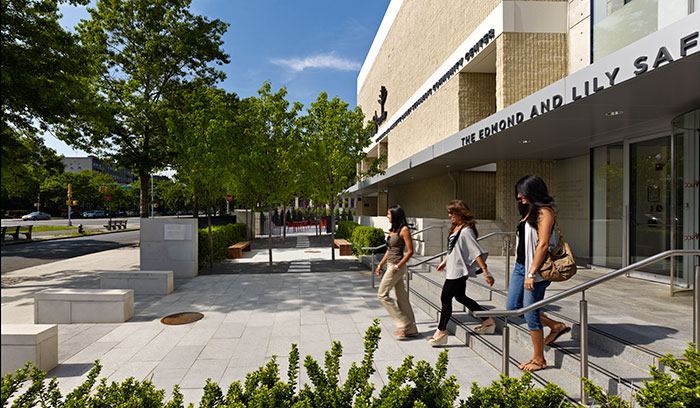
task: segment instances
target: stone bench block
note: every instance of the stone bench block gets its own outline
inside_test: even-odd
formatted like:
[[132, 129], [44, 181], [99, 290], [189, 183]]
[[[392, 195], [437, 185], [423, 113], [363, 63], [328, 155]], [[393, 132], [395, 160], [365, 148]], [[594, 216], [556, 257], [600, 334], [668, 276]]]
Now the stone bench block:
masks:
[[173, 292], [174, 284], [174, 271], [143, 271], [105, 271], [100, 274], [100, 287], [103, 289], [133, 289], [135, 294], [140, 295], [167, 295]]
[[39, 324], [48, 323], [119, 323], [127, 321], [134, 316], [134, 291], [129, 289], [49, 289], [36, 293], [34, 299], [34, 305], [35, 323]]
[[1, 371], [3, 376], [9, 373], [13, 373], [18, 369], [23, 367], [28, 362], [32, 362], [42, 370], [47, 372], [58, 365], [58, 329], [56, 324], [12, 324], [1, 326]]

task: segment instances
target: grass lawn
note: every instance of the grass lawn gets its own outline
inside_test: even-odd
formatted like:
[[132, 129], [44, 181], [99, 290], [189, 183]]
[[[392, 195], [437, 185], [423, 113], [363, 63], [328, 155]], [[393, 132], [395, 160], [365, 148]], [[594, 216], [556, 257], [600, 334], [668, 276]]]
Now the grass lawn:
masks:
[[[32, 230], [34, 232], [48, 231], [67, 230], [73, 230], [79, 228], [76, 226], [34, 226]], [[25, 231], [29, 229], [25, 227], [21, 227], [19, 231]]]

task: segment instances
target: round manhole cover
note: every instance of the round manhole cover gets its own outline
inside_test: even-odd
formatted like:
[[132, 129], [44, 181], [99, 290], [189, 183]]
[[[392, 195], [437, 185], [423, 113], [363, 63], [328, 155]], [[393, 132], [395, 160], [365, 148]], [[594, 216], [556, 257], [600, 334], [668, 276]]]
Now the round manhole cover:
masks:
[[167, 316], [161, 319], [161, 323], [168, 325], [179, 325], [192, 323], [197, 321], [203, 318], [205, 316], [201, 313], [197, 312], [182, 312]]
[[309, 251], [304, 251], [304, 253], [319, 253], [322, 251], [312, 250], [307, 250]]

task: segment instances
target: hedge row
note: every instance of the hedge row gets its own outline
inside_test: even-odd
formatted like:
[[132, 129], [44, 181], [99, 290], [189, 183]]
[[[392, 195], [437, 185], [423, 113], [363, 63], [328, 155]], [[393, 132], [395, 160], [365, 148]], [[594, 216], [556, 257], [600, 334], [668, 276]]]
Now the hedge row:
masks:
[[352, 236], [352, 233], [355, 228], [359, 226], [359, 224], [352, 221], [336, 221], [337, 228], [335, 236], [340, 239], [345, 239], [350, 240]]
[[[364, 358], [361, 362], [352, 364], [343, 383], [340, 374], [341, 343], [335, 341], [331, 350], [326, 352], [323, 367], [309, 355], [304, 360], [303, 364], [311, 384], [298, 385], [300, 362], [298, 347], [293, 344], [289, 357], [287, 381], [281, 381], [279, 374], [279, 366], [274, 358], [264, 366], [248, 374], [244, 383], [232, 382], [225, 395], [218, 383], [207, 380], [199, 408], [230, 407], [290, 407], [294, 408], [327, 407], [397, 407], [473, 408], [490, 407], [527, 407], [550, 408], [573, 407], [564, 391], [552, 382], [544, 388], [536, 388], [532, 382], [532, 375], [526, 371], [520, 379], [502, 376], [487, 387], [480, 387], [476, 382], [471, 385], [471, 395], [465, 400], [458, 400], [459, 388], [454, 375], [447, 377], [448, 349], [441, 352], [434, 368], [425, 361], [414, 362], [412, 356], [406, 357], [400, 367], [387, 369], [388, 384], [375, 393], [375, 386], [369, 380], [375, 371], [373, 361], [380, 339], [379, 321], [375, 320], [365, 334]], [[155, 407], [179, 408], [184, 406], [184, 398], [176, 384], [170, 401], [165, 402], [165, 390], [159, 390], [148, 380], [141, 382], [130, 378], [121, 383], [112, 382], [109, 386], [105, 378], [97, 382], [101, 367], [97, 360], [85, 382], [63, 397], [55, 377], [46, 385], [45, 373], [29, 364], [15, 374], [7, 374], [1, 379], [2, 407], [6, 406], [14, 394], [22, 388], [23, 393], [14, 398], [12, 406], [31, 407]], [[645, 386], [634, 396], [640, 407], [700, 407], [700, 355], [692, 343], [684, 355], [686, 361], [676, 360], [670, 354], [660, 360], [674, 374], [664, 373], [655, 368], [651, 369], [652, 381], [645, 381]], [[631, 408], [631, 402], [608, 396], [587, 381], [586, 390], [602, 408]], [[23, 385], [29, 378], [32, 383], [29, 387]]]
[[[214, 254], [214, 262], [220, 261], [226, 258], [228, 246], [235, 244], [235, 243], [247, 240], [246, 228], [246, 224], [242, 223], [237, 223], [218, 226], [212, 226], [212, 234]], [[198, 256], [200, 268], [208, 264], [210, 255], [209, 246], [209, 241], [208, 228], [199, 229], [198, 234]]]
[[353, 252], [356, 254], [370, 254], [373, 252], [369, 250], [362, 250], [363, 247], [375, 247], [383, 244], [386, 242], [383, 230], [379, 228], [363, 226], [359, 226], [354, 229], [350, 240], [353, 244]]

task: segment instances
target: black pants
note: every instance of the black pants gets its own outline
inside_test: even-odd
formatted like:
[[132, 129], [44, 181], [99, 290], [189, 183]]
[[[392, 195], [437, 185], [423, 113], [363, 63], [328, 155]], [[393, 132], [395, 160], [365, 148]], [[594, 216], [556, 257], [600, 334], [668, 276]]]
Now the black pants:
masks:
[[[466, 296], [466, 286], [467, 276], [456, 279], [446, 279], [443, 286], [441, 295], [442, 309], [438, 329], [443, 331], [446, 330], [447, 324], [452, 314], [452, 302], [453, 298], [464, 305], [471, 311], [479, 311], [486, 310], [474, 300]], [[483, 322], [489, 318], [481, 318]]]

